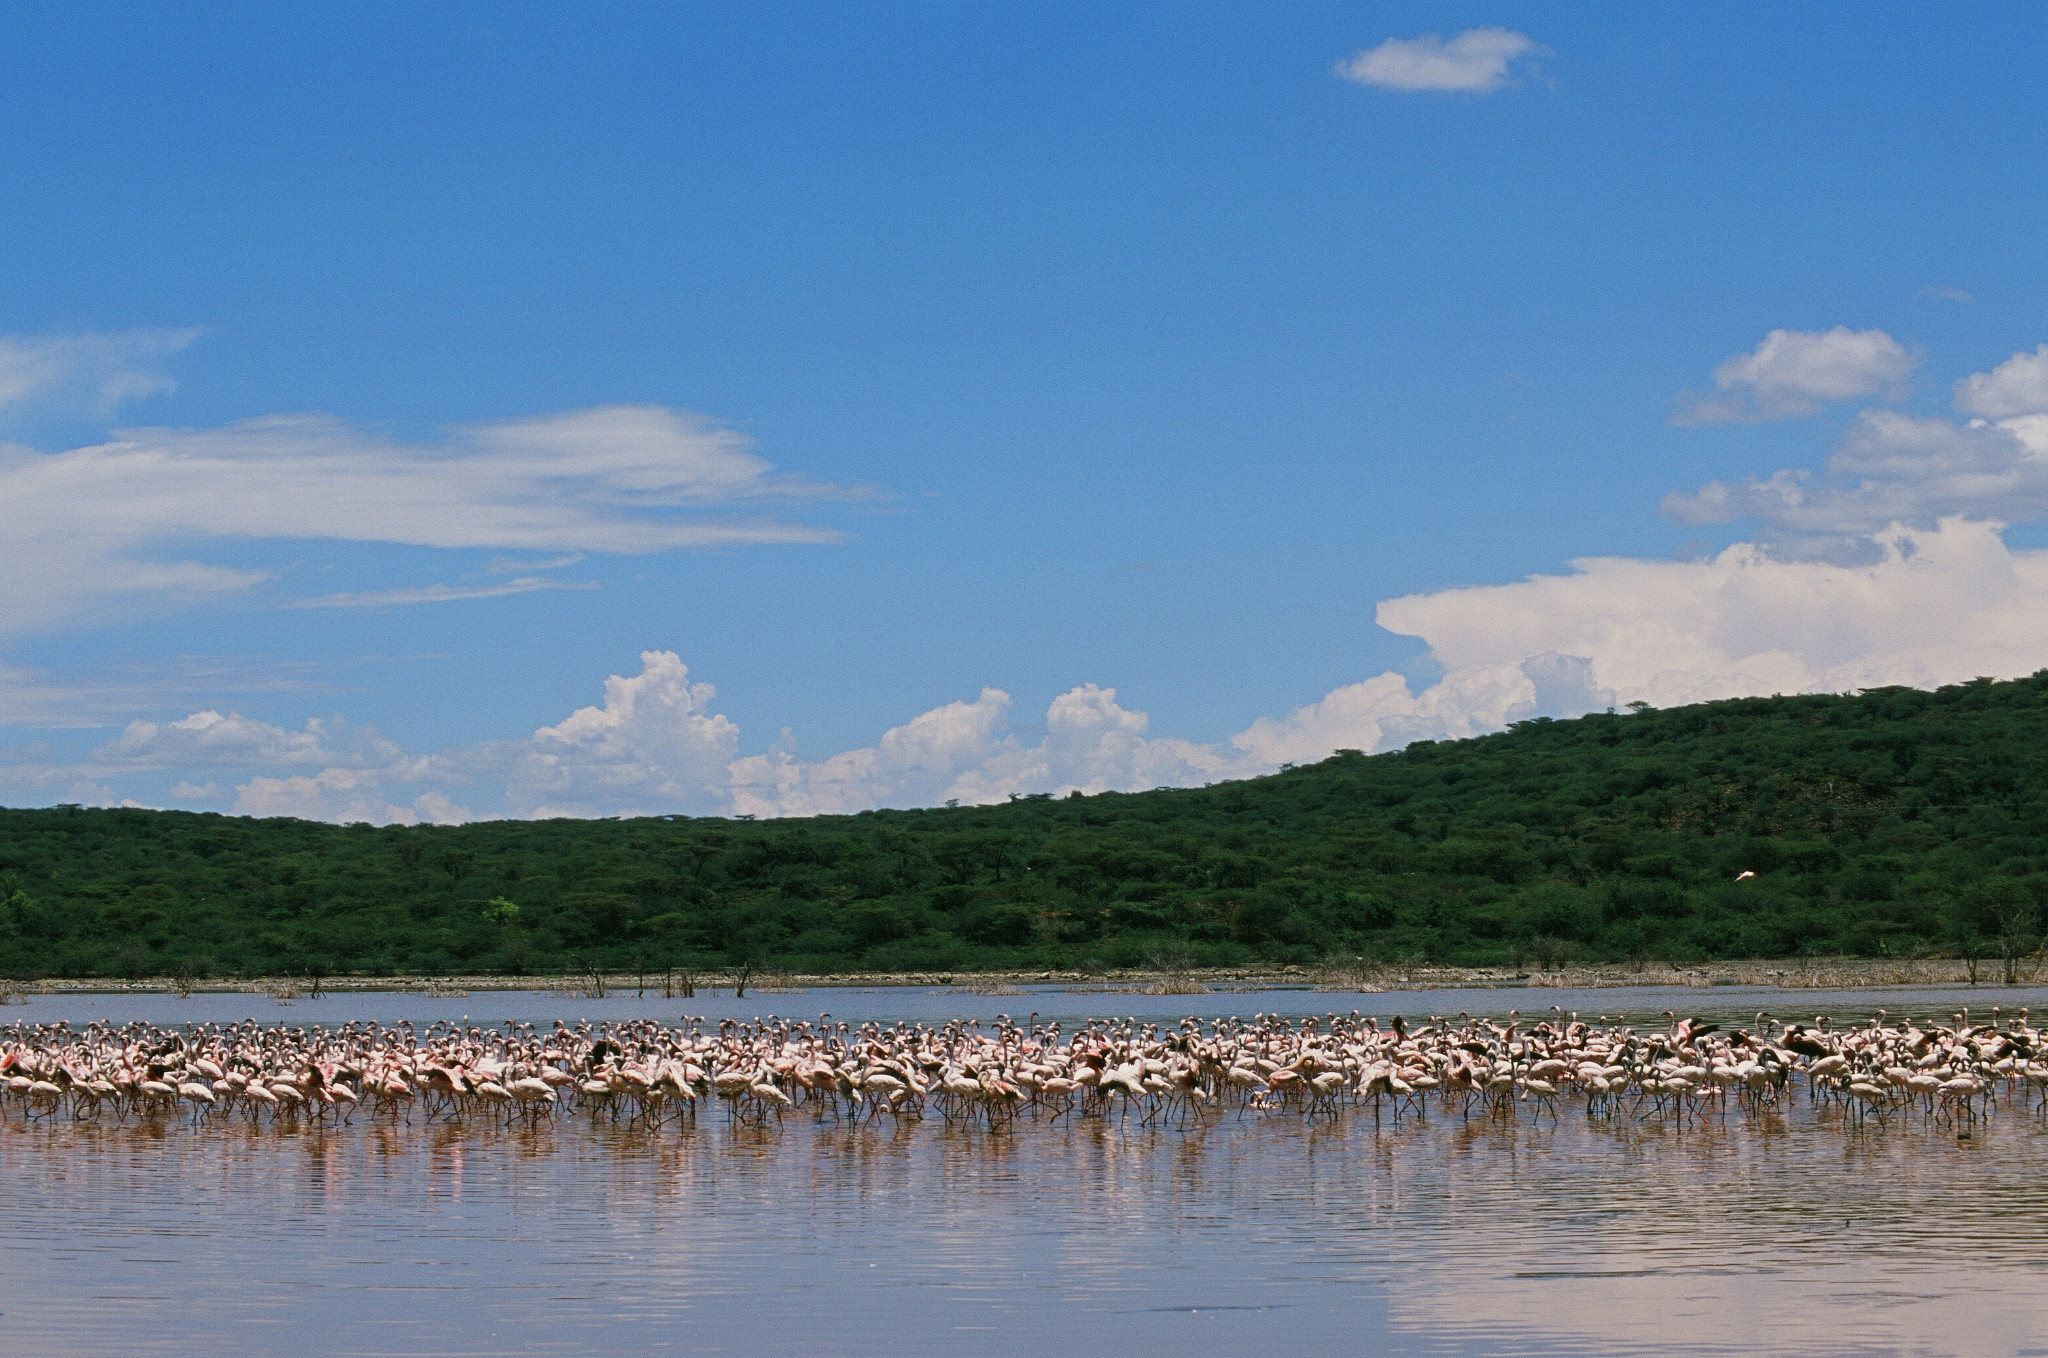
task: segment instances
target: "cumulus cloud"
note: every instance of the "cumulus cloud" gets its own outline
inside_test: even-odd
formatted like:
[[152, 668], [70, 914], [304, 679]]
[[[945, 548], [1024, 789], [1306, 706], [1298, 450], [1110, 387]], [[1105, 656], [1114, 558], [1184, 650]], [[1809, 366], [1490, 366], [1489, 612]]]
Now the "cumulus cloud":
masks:
[[[1474, 737], [1535, 716], [1568, 717], [1639, 700], [1662, 707], [1754, 694], [1849, 690], [1895, 684], [1929, 687], [1982, 675], [2012, 677], [2048, 667], [2048, 551], [2010, 549], [2002, 522], [2048, 514], [2048, 391], [2041, 390], [2047, 347], [1958, 383], [1956, 401], [1968, 422], [1871, 408], [1852, 421], [1822, 477], [1793, 471], [1671, 498], [1666, 510], [1691, 523], [1755, 517], [1767, 534], [1693, 562], [1586, 557], [1565, 573], [1386, 600], [1376, 612], [1380, 627], [1424, 642], [1443, 677], [1418, 687], [1394, 672], [1362, 680], [1215, 742], [1161, 735], [1112, 688], [1085, 683], [1051, 700], [1039, 735], [1011, 727], [1012, 697], [994, 686], [912, 717], [867, 746], [807, 761], [786, 737], [763, 754], [739, 755], [740, 732], [672, 650], [642, 652], [639, 673], [607, 678], [602, 699], [526, 736], [416, 756], [338, 719], [291, 729], [211, 708], [172, 722], [137, 721], [73, 766], [34, 746], [0, 755], [0, 795], [116, 805], [118, 782], [141, 773], [217, 770], [240, 814], [417, 823], [491, 816], [686, 814], [808, 815], [1030, 795], [1202, 785], [1320, 759], [1338, 748], [1382, 752], [1422, 739]], [[172, 796], [219, 801], [219, 783], [183, 777]]]
[[53, 805], [67, 803], [103, 808], [123, 805], [126, 800], [110, 786], [91, 777], [77, 768], [29, 761], [0, 763], [0, 805]]
[[389, 767], [402, 758], [400, 748], [374, 731], [355, 728], [340, 720], [310, 719], [303, 729], [292, 730], [233, 713], [204, 710], [172, 722], [130, 721], [119, 736], [94, 750], [88, 760], [96, 770], [209, 767], [279, 767], [345, 763], [352, 767]]
[[320, 415], [275, 415], [211, 430], [125, 430], [107, 443], [56, 454], [0, 448], [0, 539], [26, 567], [0, 600], [0, 629], [48, 622], [107, 595], [197, 596], [245, 589], [267, 578], [264, 572], [150, 558], [152, 548], [212, 537], [315, 539], [502, 551], [643, 553], [755, 543], [818, 543], [838, 540], [836, 531], [778, 519], [773, 505], [860, 494], [779, 473], [748, 449], [744, 436], [685, 412], [657, 406], [618, 406], [460, 427], [426, 443], [396, 440]]
[[[1149, 715], [1120, 707], [1115, 688], [1100, 688], [1092, 682], [1056, 697], [1048, 707], [1046, 722], [1047, 735], [1021, 771], [1036, 781], [1039, 790], [1096, 792], [1112, 789], [1140, 789], [1157, 785], [1183, 786], [1225, 775], [1235, 762], [1209, 747], [1173, 737], [1149, 737]], [[998, 782], [992, 785], [965, 784], [974, 800], [992, 800], [1009, 790]]]
[[1983, 675], [2014, 676], [2048, 666], [2048, 552], [2008, 550], [1997, 525], [1957, 517], [1924, 531], [1896, 528], [1878, 535], [1876, 561], [1854, 565], [1779, 558], [1753, 544], [1736, 544], [1709, 560], [1682, 562], [1597, 557], [1573, 563], [1574, 574], [1392, 599], [1378, 608], [1379, 624], [1397, 633], [1422, 637], [1451, 680], [1545, 654], [1583, 659], [1586, 691], [1666, 706], [1751, 694], [1839, 691], [1893, 684], [1927, 687]]
[[1404, 677], [1394, 672], [1341, 688], [1278, 719], [1262, 718], [1231, 740], [1245, 773], [1264, 772], [1285, 763], [1313, 762], [1340, 748], [1374, 752], [1400, 748], [1416, 740], [1464, 738], [1504, 729], [1509, 723], [1530, 716], [1574, 716], [1615, 704], [1615, 693], [1595, 685], [1589, 658], [1546, 651], [1532, 655], [1492, 659], [1450, 670], [1440, 681], [1415, 694]]
[[[559, 724], [539, 729], [514, 758], [506, 796], [513, 814], [529, 816], [640, 814], [720, 808], [727, 802], [728, 767], [736, 753], [739, 730], [729, 719], [708, 710], [716, 691], [711, 684], [690, 682], [687, 668], [673, 651], [648, 651], [641, 655], [642, 671], [635, 677], [609, 676], [603, 705], [580, 708]], [[484, 756], [510, 754], [502, 747], [492, 747]]]
[[[380, 823], [452, 823], [498, 813], [530, 818], [725, 812], [732, 808], [731, 783], [739, 732], [729, 719], [710, 711], [714, 687], [690, 681], [687, 668], [672, 651], [644, 652], [640, 674], [608, 678], [602, 704], [582, 708], [522, 740], [490, 741], [414, 757], [373, 731], [317, 720], [299, 732], [208, 712], [162, 726], [139, 722], [99, 751], [90, 767], [101, 771], [174, 762], [180, 746], [199, 745], [199, 754], [182, 762], [256, 767], [309, 766], [313, 771], [279, 776], [262, 772], [235, 787], [234, 814]], [[479, 795], [493, 804], [472, 812]]]
[[1883, 330], [1852, 331], [1843, 325], [1822, 333], [1773, 329], [1754, 351], [1725, 359], [1713, 372], [1718, 395], [1707, 397], [1684, 396], [1672, 420], [1680, 425], [1764, 421], [1811, 416], [1830, 404], [1895, 391], [1919, 362]]
[[1841, 691], [1892, 684], [1935, 686], [1984, 674], [2012, 676], [2048, 666], [2048, 552], [2011, 552], [1996, 525], [1957, 517], [1923, 531], [1892, 528], [1874, 538], [1875, 561], [1854, 565], [1781, 558], [1751, 543], [1691, 563], [1596, 557], [1574, 563], [1572, 574], [1388, 600], [1377, 613], [1383, 628], [1422, 639], [1446, 674], [1418, 690], [1395, 672], [1346, 686], [1281, 717], [1262, 718], [1225, 742], [1210, 744], [1150, 736], [1147, 716], [1118, 705], [1114, 691], [1085, 685], [1053, 700], [1042, 741], [1028, 743], [1003, 729], [1011, 700], [998, 690], [936, 709], [888, 733], [876, 746], [808, 764], [780, 751], [733, 763], [734, 809], [763, 816], [848, 812], [871, 806], [996, 801], [1013, 794], [1198, 785], [1320, 759], [1338, 749], [1389, 751], [1418, 739], [1469, 738], [1535, 716], [1570, 717], [1639, 700], [1662, 706], [1777, 692]]
[[2048, 413], [2048, 343], [2029, 353], [2017, 353], [1987, 373], [1972, 374], [1956, 382], [1951, 403], [1963, 414], [1993, 420]]
[[1370, 50], [1363, 50], [1338, 65], [1337, 74], [1357, 83], [1405, 92], [1438, 91], [1481, 93], [1494, 92], [1509, 82], [1511, 63], [1542, 50], [1528, 36], [1501, 27], [1467, 29], [1447, 41], [1431, 33], [1411, 39], [1389, 39]]
[[1869, 556], [1877, 534], [1893, 523], [1925, 529], [1947, 515], [2015, 523], [2048, 516], [2048, 345], [2033, 354], [2021, 353], [1989, 372], [1966, 377], [1955, 386], [1957, 408], [1977, 418], [1964, 423], [1940, 417], [1918, 417], [1882, 409], [1864, 410], [1852, 421], [1820, 478], [1805, 470], [1783, 469], [1766, 478], [1711, 482], [1697, 491], [1667, 495], [1662, 511], [1683, 523], [1699, 525], [1755, 519], [1769, 541], [1791, 554], [1822, 557]]
[[874, 745], [815, 761], [799, 761], [786, 747], [740, 759], [738, 727], [712, 710], [713, 686], [690, 681], [688, 669], [673, 651], [642, 654], [640, 674], [607, 679], [603, 704], [585, 707], [524, 740], [488, 742], [413, 758], [375, 735], [330, 722], [293, 731], [208, 712], [164, 725], [137, 723], [100, 751], [93, 768], [110, 772], [171, 762], [181, 746], [198, 747], [190, 763], [326, 766], [299, 773], [258, 773], [236, 787], [235, 814], [405, 824], [470, 818], [482, 797], [486, 813], [529, 817], [673, 814], [807, 815], [851, 812], [878, 806], [1001, 801], [1010, 795], [1191, 785], [1269, 769], [1256, 753], [1148, 734], [1149, 718], [1119, 705], [1114, 690], [1085, 684], [1055, 698], [1047, 710], [1045, 737], [1028, 743], [1006, 729], [1012, 699], [997, 689], [932, 709], [883, 734]]
[[[602, 700], [526, 737], [412, 757], [375, 734], [330, 721], [291, 730], [209, 710], [168, 724], [134, 723], [84, 765], [62, 768], [35, 751], [0, 761], [0, 791], [113, 805], [120, 775], [148, 768], [259, 768], [233, 790], [236, 814], [390, 823], [451, 823], [481, 815], [584, 816], [680, 813], [803, 816], [893, 806], [999, 802], [1010, 796], [1190, 786], [1262, 774], [1348, 748], [1381, 753], [1421, 739], [1469, 738], [1536, 716], [1569, 717], [1638, 700], [1662, 707], [1754, 694], [1849, 690], [1895, 684], [1929, 687], [1982, 675], [2015, 676], [2048, 667], [2048, 551], [2012, 551], [1995, 524], [1956, 516], [1923, 530], [1893, 526], [1873, 537], [1874, 560], [1850, 564], [1783, 557], [1750, 543], [1695, 562], [1588, 557], [1566, 574], [1396, 598], [1379, 605], [1380, 626], [1424, 641], [1444, 677], [1419, 689], [1394, 672], [1341, 687], [1282, 716], [1262, 718], [1223, 742], [1152, 735], [1148, 714], [1122, 705], [1114, 689], [1084, 684], [1052, 699], [1038, 739], [1010, 729], [1011, 697], [997, 688], [931, 709], [884, 733], [874, 745], [807, 762], [783, 743], [764, 754], [739, 757], [739, 729], [712, 707], [716, 695], [670, 651], [645, 651], [638, 675], [609, 677]], [[200, 795], [189, 778], [180, 798]]]
[[1246, 763], [1237, 753], [1175, 738], [1149, 738], [1149, 716], [1119, 706], [1115, 691], [1087, 683], [1055, 698], [1047, 709], [1044, 739], [1031, 744], [1004, 730], [1012, 699], [1003, 690], [984, 689], [976, 701], [945, 704], [885, 733], [876, 745], [807, 764], [781, 750], [735, 762], [731, 769], [733, 806], [740, 814], [793, 815], [844, 813], [886, 805], [931, 805], [946, 801], [995, 802], [1010, 796], [1196, 785], [1232, 775]]
[[96, 754], [102, 762], [134, 766], [216, 764], [301, 764], [322, 762], [336, 757], [322, 742], [316, 722], [296, 732], [234, 714], [205, 710], [165, 724], [139, 720], [130, 722], [119, 737], [100, 747]]
[[1573, 563], [1572, 573], [1387, 600], [1377, 611], [1381, 627], [1423, 640], [1445, 674], [1419, 689], [1393, 672], [1342, 687], [1283, 716], [1261, 718], [1226, 741], [1202, 742], [1152, 734], [1147, 714], [1122, 705], [1114, 689], [1085, 684], [1052, 699], [1036, 740], [1010, 729], [1012, 698], [998, 688], [930, 709], [862, 748], [804, 761], [786, 747], [737, 758], [738, 729], [710, 710], [713, 696], [670, 652], [646, 652], [640, 676], [609, 679], [604, 703], [487, 755], [438, 756], [414, 766], [428, 782], [463, 768], [473, 787], [501, 779], [512, 814], [733, 813], [763, 816], [847, 813], [872, 807], [999, 801], [1013, 795], [1196, 786], [1320, 759], [1337, 749], [1390, 750], [1419, 739], [1468, 738], [1535, 716], [1567, 717], [1639, 700], [1663, 707], [1754, 693], [1836, 691], [1889, 684], [1936, 685], [1984, 674], [2017, 675], [2048, 665], [2048, 552], [2009, 551], [1996, 524], [1949, 517], [1927, 531], [1892, 527], [1875, 537], [1873, 562], [1850, 565], [1782, 558], [1749, 543], [1696, 562], [1593, 558]]
[[910, 722], [887, 731], [875, 746], [845, 752], [822, 761], [802, 762], [783, 749], [735, 762], [730, 769], [735, 809], [739, 814], [834, 814], [869, 808], [894, 798], [899, 804], [933, 804], [958, 795], [951, 791], [959, 776], [1019, 747], [1001, 732], [1012, 704], [1008, 693], [987, 687], [974, 702], [956, 701], [925, 712]]
[[373, 729], [354, 726], [338, 718], [309, 720], [301, 729], [286, 728], [237, 713], [207, 709], [170, 721], [135, 720], [74, 763], [59, 762], [47, 742], [37, 742], [0, 754], [0, 803], [71, 801], [98, 807], [131, 804], [116, 793], [114, 785], [153, 775], [180, 774], [164, 791], [171, 801], [210, 803], [227, 799], [219, 782], [194, 776], [205, 772], [224, 779], [247, 778], [233, 789], [236, 814], [411, 823], [422, 818], [442, 822], [472, 818], [448, 800], [442, 787], [430, 787], [403, 806], [383, 797], [383, 786], [445, 782], [434, 758], [416, 759]]
[[278, 778], [258, 776], [239, 787], [231, 814], [261, 818], [286, 817], [342, 823], [366, 822], [376, 824], [455, 824], [471, 819], [467, 811], [436, 792], [421, 793], [410, 805], [398, 805], [384, 799], [380, 774], [369, 770], [330, 768], [313, 775]]
[[879, 806], [999, 802], [1010, 796], [1197, 786], [1272, 772], [1286, 764], [1316, 761], [1338, 749], [1387, 750], [1424, 738], [1455, 738], [1493, 731], [1528, 715], [1573, 715], [1614, 703], [1614, 694], [1593, 685], [1587, 659], [1545, 654], [1458, 670], [1416, 694], [1400, 674], [1391, 673], [1337, 690], [1280, 718], [1263, 718], [1226, 742], [1208, 743], [1149, 735], [1149, 716], [1118, 704], [1115, 690], [1087, 684], [1057, 696], [1047, 708], [1044, 738], [1030, 743], [1003, 729], [1011, 699], [999, 690], [987, 689], [975, 703], [949, 703], [887, 733], [877, 745], [808, 764], [780, 750], [732, 765], [734, 810], [766, 816], [846, 813]]
[[95, 414], [106, 414], [125, 401], [173, 390], [175, 384], [159, 370], [157, 361], [183, 350], [200, 335], [197, 329], [138, 329], [65, 335], [0, 337], [0, 412], [41, 405], [69, 406]]

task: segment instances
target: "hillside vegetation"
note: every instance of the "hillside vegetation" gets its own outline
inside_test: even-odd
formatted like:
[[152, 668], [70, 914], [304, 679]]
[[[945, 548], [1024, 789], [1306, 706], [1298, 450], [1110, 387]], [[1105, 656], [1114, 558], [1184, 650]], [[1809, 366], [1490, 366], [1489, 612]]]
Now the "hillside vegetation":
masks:
[[1191, 790], [1016, 800], [1006, 805], [763, 822], [677, 817], [380, 828], [135, 810], [0, 809], [0, 971], [12, 975], [440, 974], [763, 965], [808, 970], [1112, 966], [1369, 959], [1474, 964], [1802, 954], [2017, 956], [2031, 951], [2048, 886], [2048, 670], [2022, 681], [1722, 702], [1678, 709], [1523, 723], [1504, 734], [1368, 757], [1351, 752], [1265, 778]]

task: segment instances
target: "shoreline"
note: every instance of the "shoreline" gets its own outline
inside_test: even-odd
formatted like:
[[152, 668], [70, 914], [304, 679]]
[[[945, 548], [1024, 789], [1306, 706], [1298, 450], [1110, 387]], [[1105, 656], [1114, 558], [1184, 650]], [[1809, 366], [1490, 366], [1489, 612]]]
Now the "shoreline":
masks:
[[[1028, 969], [993, 972], [919, 971], [818, 974], [756, 971], [744, 980], [747, 993], [772, 994], [814, 990], [951, 989], [970, 994], [1024, 993], [1026, 987], [1055, 987], [1078, 993], [1200, 994], [1224, 991], [1285, 989], [1359, 993], [1460, 989], [1761, 988], [1791, 991], [1845, 990], [1913, 986], [1971, 987], [1992, 991], [2038, 983], [2042, 967], [2037, 959], [2024, 959], [2010, 982], [1996, 959], [1972, 965], [1957, 959], [1910, 960], [1804, 958], [1696, 964], [1622, 964], [1541, 970], [1447, 967], [1274, 966], [1214, 969], [1093, 971]], [[730, 971], [703, 971], [685, 988], [681, 973], [550, 976], [455, 975], [440, 977], [394, 976], [268, 977], [199, 980], [159, 977], [114, 982], [103, 978], [55, 978], [0, 983], [0, 1004], [24, 1002], [37, 994], [263, 994], [287, 999], [346, 993], [410, 993], [432, 998], [456, 998], [475, 992], [539, 991], [584, 998], [691, 998], [689, 991], [733, 991], [739, 979]]]

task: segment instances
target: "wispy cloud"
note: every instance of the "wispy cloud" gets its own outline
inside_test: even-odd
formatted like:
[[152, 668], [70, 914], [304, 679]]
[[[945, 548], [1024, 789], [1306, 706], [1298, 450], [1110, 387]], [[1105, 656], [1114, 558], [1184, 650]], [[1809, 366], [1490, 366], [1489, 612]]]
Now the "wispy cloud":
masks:
[[308, 694], [334, 691], [333, 666], [309, 662], [289, 662], [262, 655], [168, 657], [143, 664], [100, 661], [86, 675], [0, 662], [0, 726], [24, 726], [51, 729], [89, 729], [118, 724], [139, 711], [164, 711], [230, 694]]
[[596, 581], [566, 582], [540, 577], [522, 577], [507, 582], [485, 585], [432, 585], [369, 591], [339, 593], [294, 601], [287, 606], [294, 608], [370, 608], [491, 598], [547, 590], [593, 590], [600, 587]]
[[106, 414], [125, 401], [172, 390], [175, 384], [161, 372], [157, 361], [187, 348], [202, 333], [196, 329], [138, 329], [129, 331], [0, 337], [0, 413], [38, 405], [72, 406], [94, 414]]
[[1918, 289], [1914, 295], [1916, 300], [1932, 300], [1949, 301], [1967, 304], [1974, 303], [1975, 297], [1968, 291], [1959, 287], [1942, 287], [1926, 286]]
[[1497, 27], [1468, 29], [1447, 41], [1431, 33], [1411, 39], [1390, 39], [1337, 64], [1337, 74], [1357, 83], [1406, 92], [1428, 91], [1490, 93], [1509, 83], [1511, 63], [1543, 50], [1524, 34]]
[[[793, 505], [872, 498], [871, 493], [779, 472], [751, 451], [745, 436], [687, 412], [656, 406], [616, 406], [460, 427], [431, 442], [398, 441], [323, 415], [275, 415], [213, 429], [123, 430], [110, 442], [56, 454], [0, 448], [0, 539], [14, 560], [34, 560], [38, 570], [15, 577], [0, 598], [0, 630], [52, 622], [109, 596], [195, 597], [247, 589], [269, 577], [262, 571], [151, 557], [175, 545], [188, 552], [193, 538], [314, 539], [517, 552], [633, 554], [757, 544], [813, 544], [840, 541], [841, 532], [780, 517]], [[358, 601], [356, 605], [489, 595], [450, 593]]]
[[484, 575], [522, 575], [530, 572], [560, 569], [578, 564], [586, 558], [586, 553], [575, 552], [534, 559], [524, 559], [500, 556], [493, 559], [477, 573]]

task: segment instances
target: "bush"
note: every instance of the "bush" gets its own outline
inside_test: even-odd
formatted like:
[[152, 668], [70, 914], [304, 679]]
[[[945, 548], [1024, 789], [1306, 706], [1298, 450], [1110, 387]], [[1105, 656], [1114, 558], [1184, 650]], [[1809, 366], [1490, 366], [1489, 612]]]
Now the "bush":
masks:
[[771, 822], [666, 817], [370, 829], [180, 813], [70, 809], [0, 811], [0, 973], [149, 975], [197, 965], [268, 974], [403, 967], [441, 976], [470, 966], [560, 972], [576, 961], [622, 971], [640, 954], [840, 967], [1066, 966], [1082, 956], [1142, 965], [1145, 950], [1175, 943], [1268, 962], [1364, 952], [1470, 963], [1564, 951], [1588, 957], [1926, 950], [1967, 941], [1999, 959], [2040, 935], [2048, 882], [2048, 836], [2030, 810], [2048, 801], [2048, 673], [2012, 683], [1730, 702], [1620, 717], [1521, 723], [1505, 734], [1330, 761], [1211, 788]]

